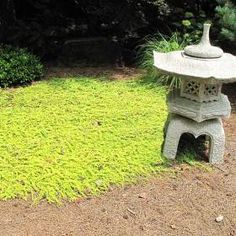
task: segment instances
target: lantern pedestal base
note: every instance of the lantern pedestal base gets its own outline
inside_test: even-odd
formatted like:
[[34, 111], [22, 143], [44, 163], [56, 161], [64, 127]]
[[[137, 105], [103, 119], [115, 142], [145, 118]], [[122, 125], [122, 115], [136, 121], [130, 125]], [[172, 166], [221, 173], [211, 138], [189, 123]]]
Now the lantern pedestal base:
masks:
[[202, 135], [206, 135], [210, 137], [211, 140], [209, 156], [209, 162], [212, 164], [217, 164], [222, 163], [224, 158], [225, 140], [225, 135], [221, 119], [215, 119], [204, 121], [200, 123], [183, 117], [178, 115], [171, 115], [169, 119], [168, 123], [166, 127], [166, 134], [164, 146], [163, 151], [164, 156], [169, 159], [175, 159], [178, 147], [179, 142], [182, 134], [187, 133], [192, 134], [196, 138]]

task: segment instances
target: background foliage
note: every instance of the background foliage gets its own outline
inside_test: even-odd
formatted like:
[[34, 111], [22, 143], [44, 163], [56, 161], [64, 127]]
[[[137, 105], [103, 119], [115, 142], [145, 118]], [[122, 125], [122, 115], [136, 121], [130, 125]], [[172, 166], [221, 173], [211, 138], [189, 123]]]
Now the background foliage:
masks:
[[55, 57], [60, 51], [62, 44], [68, 39], [82, 37], [104, 36], [118, 42], [122, 48], [127, 48], [132, 50], [138, 43], [140, 39], [149, 34], [154, 34], [158, 32], [170, 35], [172, 31], [179, 31], [192, 40], [197, 38], [201, 29], [201, 23], [207, 20], [215, 21], [215, 9], [218, 4], [216, 0], [182, 0], [178, 1], [170, 0], [75, 0], [39, 0], [35, 1], [31, 0], [2, 0], [0, 4], [0, 17], [1, 23], [0, 28], [1, 42], [8, 43], [23, 47], [27, 47], [39, 55], [44, 58]]
[[160, 74], [158, 70], [152, 65], [154, 65], [153, 50], [154, 50], [158, 52], [169, 52], [178, 50], [182, 50], [186, 45], [187, 42], [182, 39], [177, 35], [179, 34], [175, 33], [170, 37], [167, 37], [160, 34], [152, 36], [153, 37], [146, 37], [144, 43], [138, 47], [137, 54], [138, 64], [139, 66], [147, 71], [147, 76], [149, 80], [155, 81], [159, 84], [161, 85], [168, 86], [169, 89], [175, 88], [179, 88], [180, 86], [180, 78], [172, 76]]
[[232, 47], [232, 42], [235, 46], [236, 36], [236, 1], [234, 0], [231, 1], [227, 0], [218, 0], [218, 1], [220, 5], [216, 8], [217, 14], [218, 12], [219, 21], [221, 28], [221, 35], [222, 39], [227, 46], [231, 45]]

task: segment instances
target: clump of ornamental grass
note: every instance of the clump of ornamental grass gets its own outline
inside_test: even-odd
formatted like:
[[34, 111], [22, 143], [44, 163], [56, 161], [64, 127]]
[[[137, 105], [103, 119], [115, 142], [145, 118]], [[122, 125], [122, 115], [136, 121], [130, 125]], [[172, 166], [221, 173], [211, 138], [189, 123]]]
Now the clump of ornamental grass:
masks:
[[175, 88], [179, 88], [180, 86], [180, 78], [174, 76], [164, 75], [159, 72], [154, 66], [153, 63], [154, 65], [153, 51], [162, 52], [169, 52], [173, 51], [182, 50], [185, 46], [186, 44], [184, 40], [181, 40], [177, 33], [175, 33], [171, 36], [170, 37], [159, 34], [153, 36], [149, 36], [144, 39], [144, 43], [139, 46], [138, 49], [138, 64], [139, 66], [147, 71], [147, 78], [151, 80], [152, 81], [156, 81], [158, 84], [166, 86], [170, 89]]

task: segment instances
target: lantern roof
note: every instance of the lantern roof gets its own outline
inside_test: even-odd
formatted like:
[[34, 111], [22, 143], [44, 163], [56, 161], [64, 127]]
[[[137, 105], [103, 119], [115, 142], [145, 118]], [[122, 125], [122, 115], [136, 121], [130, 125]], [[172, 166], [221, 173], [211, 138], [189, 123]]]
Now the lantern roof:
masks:
[[170, 75], [191, 78], [215, 80], [221, 81], [227, 83], [236, 81], [236, 57], [229, 53], [224, 53], [222, 49], [211, 45], [209, 38], [210, 24], [204, 24], [203, 36], [199, 44], [195, 45], [188, 46], [182, 51], [175, 51], [166, 53], [162, 53], [154, 51], [154, 66], [164, 74], [168, 74]]

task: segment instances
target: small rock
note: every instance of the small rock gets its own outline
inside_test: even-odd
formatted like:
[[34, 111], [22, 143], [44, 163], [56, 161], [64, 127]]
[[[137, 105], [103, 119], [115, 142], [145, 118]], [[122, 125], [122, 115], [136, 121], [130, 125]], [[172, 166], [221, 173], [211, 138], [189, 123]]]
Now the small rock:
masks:
[[173, 229], [175, 229], [178, 228], [174, 225], [170, 225], [170, 227]]
[[215, 219], [216, 222], [219, 223], [223, 221], [224, 217], [221, 215], [219, 216]]
[[128, 215], [123, 215], [123, 218], [127, 220], [129, 218]]

